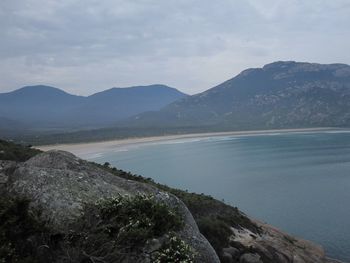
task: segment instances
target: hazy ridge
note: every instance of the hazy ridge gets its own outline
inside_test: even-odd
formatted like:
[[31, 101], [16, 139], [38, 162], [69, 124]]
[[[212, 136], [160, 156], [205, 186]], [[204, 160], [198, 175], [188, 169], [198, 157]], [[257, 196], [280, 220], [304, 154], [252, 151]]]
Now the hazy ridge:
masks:
[[[162, 85], [155, 85], [122, 89], [113, 88], [87, 97], [75, 96], [53, 88], [44, 86], [26, 87], [11, 93], [0, 94], [0, 115], [3, 124], [0, 128], [0, 132], [13, 138], [28, 141], [32, 143], [45, 143], [94, 141], [134, 137], [141, 137], [191, 133], [248, 130], [329, 127], [350, 127], [350, 66], [345, 64], [322, 64], [288, 61], [280, 61], [265, 65], [261, 68], [253, 68], [245, 70], [233, 78], [199, 94], [188, 96], [172, 88]], [[14, 132], [8, 133], [12, 126]]]
[[10, 92], [0, 94], [0, 118], [6, 118], [6, 126], [1, 125], [0, 130], [15, 130], [19, 128], [23, 130], [44, 131], [61, 131], [98, 128], [114, 125], [117, 121], [145, 111], [157, 110], [170, 103], [187, 95], [173, 88], [163, 85], [158, 85], [142, 86], [126, 88], [113, 88], [85, 97], [70, 94], [54, 87], [42, 86], [29, 86]]

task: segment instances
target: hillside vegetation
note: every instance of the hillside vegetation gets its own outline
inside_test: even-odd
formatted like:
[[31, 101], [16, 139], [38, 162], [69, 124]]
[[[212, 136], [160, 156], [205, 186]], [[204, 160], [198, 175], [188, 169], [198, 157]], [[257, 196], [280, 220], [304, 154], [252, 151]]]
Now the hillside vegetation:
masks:
[[242, 130], [259, 129], [312, 127], [342, 127], [350, 125], [350, 66], [345, 64], [325, 64], [305, 63], [290, 61], [282, 61], [265, 65], [261, 68], [254, 68], [245, 70], [235, 77], [221, 84], [206, 91], [171, 104], [157, 112], [153, 112], [141, 114], [119, 124], [121, 125], [139, 127], [158, 127], [215, 126], [224, 129], [238, 129]]
[[30, 145], [26, 146], [20, 145], [0, 139], [0, 160], [9, 160], [22, 162], [27, 160], [32, 157], [41, 152], [40, 150], [32, 148], [31, 147]]

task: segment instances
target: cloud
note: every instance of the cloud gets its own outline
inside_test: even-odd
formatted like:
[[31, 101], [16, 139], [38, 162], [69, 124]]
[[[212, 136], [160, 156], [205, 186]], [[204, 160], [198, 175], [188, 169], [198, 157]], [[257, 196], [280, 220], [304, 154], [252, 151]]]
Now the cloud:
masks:
[[350, 41], [349, 17], [350, 5], [348, 0], [312, 0], [308, 1], [294, 0], [249, 0], [245, 1], [233, 0], [212, 1], [208, 0], [106, 0], [102, 1], [90, 0], [1, 0], [0, 5], [0, 31], [2, 35], [0, 47], [0, 91], [12, 90], [24, 85], [40, 83], [53, 85], [77, 94], [88, 94], [114, 86], [126, 86], [142, 84], [163, 83], [176, 87], [186, 92], [195, 93], [206, 89], [238, 73], [247, 67], [255, 67], [280, 59], [297, 60], [329, 63], [334, 62], [350, 63], [348, 48]]

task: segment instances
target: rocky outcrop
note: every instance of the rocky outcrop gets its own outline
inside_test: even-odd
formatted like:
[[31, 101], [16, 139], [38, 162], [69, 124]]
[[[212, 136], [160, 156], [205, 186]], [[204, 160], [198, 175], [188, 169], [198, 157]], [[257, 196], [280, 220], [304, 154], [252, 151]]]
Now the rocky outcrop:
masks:
[[240, 229], [232, 228], [233, 234], [230, 239], [230, 243], [233, 247], [225, 248], [223, 251], [228, 262], [253, 263], [267, 263], [282, 262], [305, 263], [320, 262], [329, 263], [334, 261], [326, 257], [324, 251], [320, 246], [308, 241], [293, 237], [269, 225], [256, 221], [254, 221], [261, 230], [259, 234], [254, 233], [247, 229], [243, 228]]
[[[207, 240], [199, 231], [196, 223], [190, 211], [180, 199], [164, 190], [159, 189], [151, 184], [144, 183], [119, 177], [96, 165], [80, 159], [70, 153], [61, 151], [50, 151], [36, 155], [26, 162], [0, 161], [0, 190], [4, 190], [18, 196], [22, 196], [31, 199], [33, 206], [42, 208], [42, 217], [58, 231], [67, 231], [69, 225], [82, 215], [85, 204], [93, 203], [100, 199], [113, 197], [119, 194], [133, 196], [140, 194], [153, 195], [157, 201], [165, 203], [170, 207], [176, 207], [184, 219], [184, 227], [177, 234], [196, 251], [196, 262], [219, 262], [218, 256]], [[234, 222], [230, 231], [229, 246], [222, 248], [219, 254], [222, 262], [233, 263], [318, 263], [337, 262], [326, 258], [322, 248], [310, 242], [293, 237], [270, 226], [254, 220], [250, 220], [236, 208], [230, 207], [215, 200], [214, 205], [200, 212], [201, 216], [213, 217], [227, 214], [227, 209], [233, 209], [237, 215], [238, 222]], [[160, 247], [161, 239], [150, 240], [150, 247]]]
[[197, 252], [196, 262], [219, 262], [217, 255], [209, 243], [199, 231], [197, 226], [191, 214], [181, 200], [170, 194], [161, 191], [149, 185], [142, 183], [124, 179], [111, 174], [87, 162], [80, 159], [69, 153], [60, 151], [50, 151], [38, 155], [23, 163], [19, 163], [8, 176], [6, 186], [9, 191], [18, 195], [26, 197], [32, 200], [34, 205], [42, 208], [43, 216], [48, 219], [57, 230], [64, 231], [69, 224], [82, 215], [83, 209], [85, 203], [94, 202], [99, 199], [113, 197], [119, 194], [132, 196], [138, 194], [153, 194], [157, 200], [164, 202], [171, 207], [176, 207], [183, 217], [185, 222], [184, 227], [178, 234], [185, 241]]

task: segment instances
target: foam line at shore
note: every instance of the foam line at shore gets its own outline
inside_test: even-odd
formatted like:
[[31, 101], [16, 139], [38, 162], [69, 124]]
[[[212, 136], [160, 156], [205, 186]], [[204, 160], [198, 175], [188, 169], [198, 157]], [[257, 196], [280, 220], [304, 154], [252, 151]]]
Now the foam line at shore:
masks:
[[269, 130], [242, 131], [224, 132], [202, 133], [191, 134], [171, 135], [150, 137], [134, 138], [95, 142], [84, 143], [66, 144], [55, 144], [35, 147], [44, 151], [52, 150], [54, 149], [68, 151], [81, 157], [95, 156], [113, 149], [119, 148], [119, 150], [126, 150], [130, 147], [136, 147], [145, 144], [170, 143], [179, 143], [178, 140], [184, 140], [183, 142], [194, 140], [209, 139], [213, 137], [228, 137], [226, 136], [235, 137], [247, 136], [270, 135], [280, 135], [286, 133], [303, 133], [326, 132], [336, 131], [343, 132], [349, 131], [350, 130], [345, 130], [330, 128], [307, 128], [303, 129], [291, 129]]

